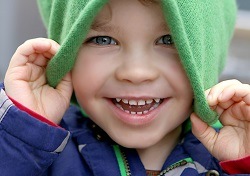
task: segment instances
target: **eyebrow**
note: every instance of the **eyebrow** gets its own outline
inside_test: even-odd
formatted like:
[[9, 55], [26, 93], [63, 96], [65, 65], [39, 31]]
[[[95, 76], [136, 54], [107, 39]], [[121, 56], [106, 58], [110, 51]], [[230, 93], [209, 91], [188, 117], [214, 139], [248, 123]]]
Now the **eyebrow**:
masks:
[[111, 31], [113, 27], [107, 22], [105, 21], [96, 21], [92, 24], [91, 29], [99, 32], [103, 31], [107, 32]]
[[161, 30], [165, 30], [170, 31], [170, 30], [166, 22], [165, 21], [163, 22], [159, 25], [159, 29]]
[[113, 33], [119, 34], [120, 32], [120, 28], [114, 25], [112, 25], [108, 22], [111, 22], [106, 20], [105, 21], [101, 20], [103, 21], [94, 21], [94, 22], [91, 27], [91, 29], [98, 32]]
[[105, 7], [106, 13], [99, 18], [97, 17], [94, 21], [91, 26], [91, 29], [98, 32], [111, 32], [116, 31], [119, 29], [116, 27], [111, 26], [110, 22], [112, 19], [112, 12], [109, 2]]
[[[98, 22], [94, 22], [92, 26], [91, 25], [91, 29], [98, 32], [102, 32], [111, 33], [113, 32], [118, 34], [119, 32], [120, 34], [120, 28], [116, 26], [109, 24], [110, 23], [106, 21], [100, 21]], [[167, 22], [162, 22], [156, 29], [160, 31], [167, 31], [169, 32], [170, 30], [166, 23]]]
[[[92, 23], [91, 28], [93, 30], [97, 32], [114, 33], [119, 34], [120, 32], [120, 28], [114, 25], [111, 25], [110, 23], [111, 19], [107, 19], [103, 20], [104, 19], [100, 20], [96, 20]], [[166, 31], [170, 32], [170, 30], [166, 22], [164, 21], [160, 23], [160, 24], [156, 29], [160, 31]]]

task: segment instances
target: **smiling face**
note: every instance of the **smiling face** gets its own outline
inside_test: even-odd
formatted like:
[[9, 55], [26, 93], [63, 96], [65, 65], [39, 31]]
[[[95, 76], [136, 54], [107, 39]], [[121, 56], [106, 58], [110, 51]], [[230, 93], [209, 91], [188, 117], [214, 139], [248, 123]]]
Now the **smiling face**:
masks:
[[163, 141], [172, 134], [180, 131], [181, 124], [186, 120], [189, 115], [192, 103], [193, 94], [188, 80], [179, 60], [177, 51], [174, 46], [163, 16], [160, 5], [153, 3], [149, 5], [144, 5], [135, 0], [110, 0], [108, 5], [104, 7], [97, 17], [80, 51], [72, 73], [73, 85], [76, 96], [80, 105], [94, 122], [98, 125], [115, 141], [123, 146], [133, 148], [147, 148]]

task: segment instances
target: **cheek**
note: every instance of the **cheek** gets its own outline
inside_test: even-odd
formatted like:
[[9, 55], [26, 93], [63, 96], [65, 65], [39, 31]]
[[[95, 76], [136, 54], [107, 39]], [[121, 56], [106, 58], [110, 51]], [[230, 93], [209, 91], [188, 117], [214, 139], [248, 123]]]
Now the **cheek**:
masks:
[[84, 99], [84, 101], [90, 100], [97, 97], [101, 94], [101, 92], [107, 84], [110, 79], [112, 79], [112, 69], [115, 67], [112, 64], [112, 60], [107, 57], [107, 54], [101, 54], [97, 52], [94, 52], [94, 50], [90, 48], [91, 49], [82, 49], [80, 52], [74, 67], [72, 71], [72, 80], [75, 93], [78, 99], [78, 101], [82, 99]]
[[92, 54], [88, 52], [83, 52], [82, 50], [79, 55], [76, 62], [74, 67], [72, 71], [72, 77], [73, 85], [78, 86], [80, 85], [82, 88], [82, 86], [86, 88], [91, 86], [94, 87], [98, 86], [98, 84], [102, 78], [102, 72], [105, 67], [102, 63], [101, 58]]
[[185, 71], [183, 68], [177, 55], [171, 55], [164, 58], [163, 57], [159, 63], [159, 69], [160, 69], [162, 73], [164, 78], [169, 81], [172, 86], [174, 86], [174, 89], [182, 91], [191, 89], [190, 83]]
[[[74, 67], [72, 71], [72, 81], [74, 90], [78, 100], [79, 101], [86, 99], [92, 94], [90, 90], [94, 90], [97, 85], [96, 83], [99, 81], [92, 81], [97, 79], [97, 75], [98, 75], [96, 71], [94, 62], [91, 62], [92, 58], [87, 55], [82, 54], [80, 53], [78, 58], [77, 59]], [[93, 89], [91, 89], [91, 87], [92, 85]]]
[[75, 95], [80, 106], [88, 115], [91, 115], [94, 108], [92, 107], [95, 107], [96, 97], [97, 94], [100, 86], [100, 81], [94, 81], [97, 80], [95, 72], [87, 67], [83, 67], [81, 68], [75, 68], [72, 72], [72, 81], [75, 94]]
[[169, 84], [172, 88], [172, 89], [175, 93], [176, 98], [182, 102], [184, 107], [184, 108], [189, 107], [191, 106], [193, 99], [193, 91], [189, 80], [184, 69], [181, 64], [178, 57], [174, 57], [176, 58], [172, 58], [167, 62], [164, 63], [166, 64], [162, 64], [162, 71], [166, 80], [168, 80]]

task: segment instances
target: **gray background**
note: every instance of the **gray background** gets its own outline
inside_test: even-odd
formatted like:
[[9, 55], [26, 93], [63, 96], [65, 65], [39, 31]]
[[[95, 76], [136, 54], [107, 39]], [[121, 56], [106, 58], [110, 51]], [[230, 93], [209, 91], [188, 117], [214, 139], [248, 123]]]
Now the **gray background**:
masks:
[[250, 1], [248, 0], [236, 0], [238, 1], [238, 5], [240, 9], [245, 10], [250, 10]]
[[[0, 0], [0, 61], [0, 82], [2, 82], [10, 59], [13, 54], [18, 46], [28, 39], [33, 38], [42, 37], [46, 37], [46, 32], [39, 15], [38, 10], [36, 4], [36, 0]], [[228, 63], [222, 75], [221, 79], [227, 79], [236, 78], [243, 82], [250, 83], [250, 30], [243, 33], [239, 30], [235, 36], [231, 45]], [[238, 0], [239, 8], [242, 10], [247, 10], [250, 14], [250, 0]], [[250, 19], [247, 19], [248, 23], [250, 23]]]
[[46, 37], [46, 32], [42, 22], [40, 18], [38, 10], [36, 4], [36, 0], [0, 0], [0, 58], [0, 81], [2, 82], [10, 59], [18, 46], [28, 39], [33, 38], [42, 37]]

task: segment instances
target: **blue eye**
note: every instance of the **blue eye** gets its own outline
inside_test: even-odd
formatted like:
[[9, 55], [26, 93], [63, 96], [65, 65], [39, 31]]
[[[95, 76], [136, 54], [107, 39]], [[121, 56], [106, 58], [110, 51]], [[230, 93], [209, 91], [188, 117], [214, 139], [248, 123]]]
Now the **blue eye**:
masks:
[[172, 39], [171, 35], [167, 34], [168, 35], [165, 35], [159, 38], [156, 42], [156, 44], [172, 45], [174, 44], [174, 43]]
[[91, 43], [98, 45], [117, 45], [117, 43], [112, 37], [106, 36], [96, 36], [98, 37], [93, 37], [91, 38], [86, 42]]

